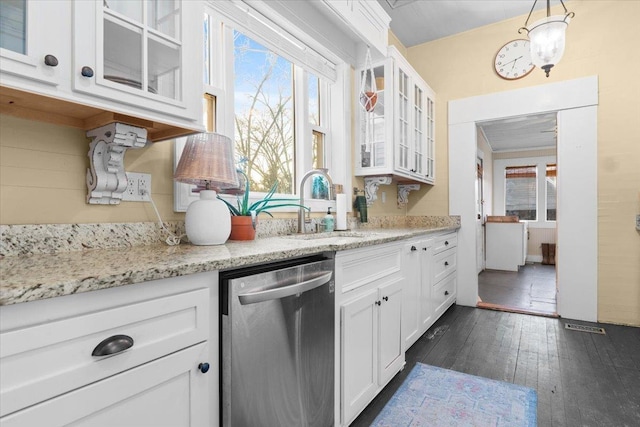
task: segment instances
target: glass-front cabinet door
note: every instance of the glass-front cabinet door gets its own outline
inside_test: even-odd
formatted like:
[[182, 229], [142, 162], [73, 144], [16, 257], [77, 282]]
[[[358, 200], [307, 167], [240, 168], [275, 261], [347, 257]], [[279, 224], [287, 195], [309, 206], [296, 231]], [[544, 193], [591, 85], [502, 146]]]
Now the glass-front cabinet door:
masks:
[[[65, 35], [69, 34], [60, 28], [69, 28], [70, 16], [68, 8], [57, 1], [6, 0], [0, 0], [0, 59], [3, 73], [8, 73], [21, 78], [54, 86], [59, 84], [61, 73], [59, 64], [68, 62], [69, 52], [65, 48]], [[11, 83], [3, 80], [3, 84]]]
[[[136, 107], [159, 111], [182, 118], [201, 121], [200, 102], [202, 91], [202, 56], [202, 9], [201, 2], [185, 0], [104, 0], [100, 1], [78, 1], [74, 3], [74, 53], [75, 57], [74, 90], [120, 101]], [[200, 85], [198, 90], [192, 90], [194, 84]]]
[[[374, 108], [368, 108], [360, 95], [357, 114], [358, 120], [358, 146], [355, 171], [356, 176], [392, 175], [400, 179], [433, 184], [435, 171], [434, 135], [435, 131], [434, 99], [435, 95], [433, 91], [395, 48], [389, 46], [389, 55], [383, 64], [374, 64], [374, 71], [377, 84], [377, 101]], [[370, 86], [370, 75], [361, 69], [358, 73], [359, 80], [356, 87], [362, 92], [362, 77], [366, 78], [364, 86], [365, 94]]]

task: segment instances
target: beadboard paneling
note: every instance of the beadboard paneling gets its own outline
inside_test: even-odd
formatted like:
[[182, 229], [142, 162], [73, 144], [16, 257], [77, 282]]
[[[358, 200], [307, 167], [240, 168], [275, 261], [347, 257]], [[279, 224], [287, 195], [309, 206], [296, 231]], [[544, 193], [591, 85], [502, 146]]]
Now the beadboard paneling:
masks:
[[542, 254], [541, 243], [556, 243], [556, 228], [528, 228], [529, 236], [527, 251], [527, 261], [534, 262], [541, 262], [542, 258]]

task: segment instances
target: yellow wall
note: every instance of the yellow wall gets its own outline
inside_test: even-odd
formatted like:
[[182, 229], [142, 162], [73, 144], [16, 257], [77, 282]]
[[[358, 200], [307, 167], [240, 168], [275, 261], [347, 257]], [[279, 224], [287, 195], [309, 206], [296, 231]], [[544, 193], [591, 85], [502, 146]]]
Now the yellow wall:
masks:
[[[0, 224], [33, 224], [127, 222], [157, 221], [153, 208], [149, 203], [122, 202], [119, 206], [86, 205], [87, 188], [85, 178], [89, 163], [87, 154], [90, 140], [86, 138], [83, 131], [73, 128], [26, 120], [0, 114]], [[126, 171], [152, 173], [152, 197], [165, 221], [183, 219], [184, 214], [173, 213], [172, 160], [172, 142], [161, 142], [142, 149], [128, 149], [125, 158]]]
[[[522, 38], [516, 30], [524, 24], [526, 15], [407, 49], [408, 59], [437, 94], [437, 185], [411, 207], [410, 214], [416, 211], [439, 214], [446, 213], [448, 200], [447, 117], [448, 101], [594, 75], [599, 79], [598, 136], [598, 185], [598, 320], [605, 322], [640, 325], [640, 233], [634, 229], [634, 217], [638, 213], [638, 200], [640, 188], [640, 54], [638, 46], [637, 22], [640, 17], [640, 0], [611, 1], [574, 0], [566, 4], [576, 15], [569, 25], [564, 57], [547, 78], [537, 69], [527, 77], [516, 81], [507, 81], [498, 77], [493, 70], [493, 57], [500, 47], [511, 39]], [[545, 12], [537, 12], [531, 19], [539, 19]]]

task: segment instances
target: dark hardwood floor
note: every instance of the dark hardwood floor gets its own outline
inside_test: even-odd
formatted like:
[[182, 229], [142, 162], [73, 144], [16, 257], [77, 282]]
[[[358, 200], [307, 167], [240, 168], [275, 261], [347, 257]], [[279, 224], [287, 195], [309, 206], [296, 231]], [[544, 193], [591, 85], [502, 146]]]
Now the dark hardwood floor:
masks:
[[538, 395], [538, 426], [640, 426], [640, 328], [572, 321], [571, 323], [604, 327], [607, 335], [601, 335], [564, 329], [568, 320], [458, 306], [454, 305], [406, 352], [406, 368], [399, 373], [351, 425], [356, 426], [369, 426], [417, 362], [535, 388]]
[[555, 265], [545, 265], [538, 263], [529, 263], [519, 268], [518, 272], [491, 270], [483, 270], [478, 277], [478, 292], [483, 304], [487, 304], [505, 307], [528, 312], [550, 315], [556, 313], [556, 278]]

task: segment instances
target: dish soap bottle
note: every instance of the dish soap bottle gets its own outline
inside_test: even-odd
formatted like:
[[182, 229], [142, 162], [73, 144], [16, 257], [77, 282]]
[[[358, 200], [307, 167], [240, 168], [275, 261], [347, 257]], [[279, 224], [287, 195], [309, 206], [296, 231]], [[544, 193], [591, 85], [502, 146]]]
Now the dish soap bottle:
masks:
[[335, 221], [334, 223], [334, 218], [331, 213], [331, 207], [329, 207], [327, 213], [324, 218], [325, 232], [330, 232], [334, 231], [334, 227]]

